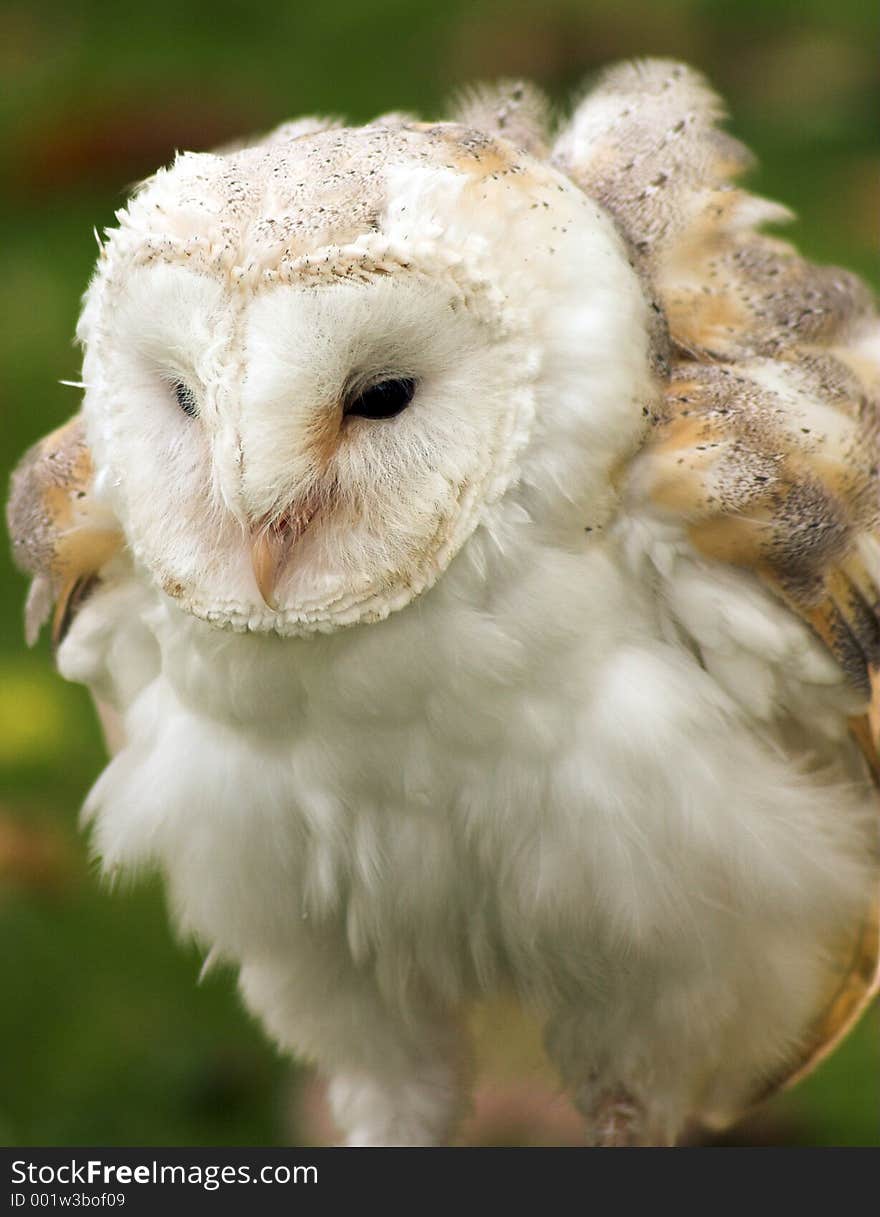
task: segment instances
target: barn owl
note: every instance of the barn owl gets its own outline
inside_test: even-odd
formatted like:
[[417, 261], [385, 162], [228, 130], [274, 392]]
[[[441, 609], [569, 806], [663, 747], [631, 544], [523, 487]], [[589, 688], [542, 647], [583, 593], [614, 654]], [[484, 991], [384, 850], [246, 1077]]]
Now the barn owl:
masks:
[[107, 873], [156, 866], [164, 875], [175, 925], [238, 970], [242, 999], [283, 1049], [318, 1065], [346, 1145], [446, 1144], [467, 1104], [472, 1060], [465, 1030], [470, 1009], [501, 996], [541, 1023], [547, 1053], [595, 1145], [673, 1145], [690, 1120], [719, 1127], [823, 1058], [877, 990], [879, 857], [876, 788], [880, 718], [880, 328], [868, 290], [847, 272], [813, 266], [761, 227], [788, 214], [734, 184], [749, 158], [720, 127], [721, 104], [697, 73], [654, 60], [612, 68], [555, 132], [539, 92], [520, 83], [473, 90], [439, 123], [391, 113], [361, 128], [310, 118], [219, 154], [183, 154], [139, 188], [105, 239], [77, 329], [84, 350], [82, 411], [25, 455], [13, 479], [9, 518], [17, 559], [33, 579], [25, 613], [29, 638], [51, 614], [60, 674], [85, 684], [121, 726], [115, 750], [83, 812]]

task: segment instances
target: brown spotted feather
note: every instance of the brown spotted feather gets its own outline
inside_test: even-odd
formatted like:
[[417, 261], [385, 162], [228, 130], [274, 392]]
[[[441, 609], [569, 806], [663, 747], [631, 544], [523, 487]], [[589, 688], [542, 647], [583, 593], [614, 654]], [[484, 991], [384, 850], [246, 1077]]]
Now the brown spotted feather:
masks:
[[15, 561], [20, 568], [33, 577], [25, 612], [26, 637], [33, 644], [54, 603], [53, 639], [57, 644], [100, 570], [120, 548], [123, 541], [114, 516], [96, 500], [92, 485], [92, 460], [85, 440], [81, 416], [77, 415], [66, 424], [37, 443], [25, 454], [12, 476], [7, 514]]
[[[811, 265], [786, 243], [759, 231], [759, 224], [787, 218], [787, 211], [738, 189], [731, 180], [751, 163], [745, 148], [715, 128], [723, 110], [699, 75], [679, 64], [651, 62], [617, 67], [600, 82], [555, 145], [554, 161], [613, 214], [666, 324], [670, 365], [663, 407], [647, 446], [632, 466], [633, 491], [684, 526], [694, 547], [706, 557], [754, 570], [821, 637], [867, 702], [868, 713], [850, 724], [875, 776], [880, 773], [880, 325], [869, 289], [848, 271]], [[878, 990], [878, 907], [872, 909], [852, 942], [842, 943], [827, 1002], [801, 1053], [769, 1088], [799, 1079], [831, 1050]]]
[[547, 156], [551, 120], [550, 107], [544, 95], [531, 84], [521, 81], [503, 81], [493, 86], [481, 86], [462, 92], [453, 105], [452, 119], [465, 127], [504, 138], [530, 155], [543, 159]]

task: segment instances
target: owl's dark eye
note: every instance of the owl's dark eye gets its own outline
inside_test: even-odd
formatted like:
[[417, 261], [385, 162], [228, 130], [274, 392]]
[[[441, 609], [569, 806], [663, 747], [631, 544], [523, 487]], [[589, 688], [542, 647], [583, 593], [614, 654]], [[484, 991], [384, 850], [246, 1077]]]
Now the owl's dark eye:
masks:
[[364, 390], [346, 404], [344, 413], [374, 420], [387, 419], [399, 414], [410, 404], [415, 394], [416, 382], [414, 378], [396, 378], [380, 381]]
[[198, 406], [195, 395], [190, 387], [181, 381], [175, 381], [173, 387], [174, 393], [178, 404], [182, 411], [191, 418], [198, 417]]

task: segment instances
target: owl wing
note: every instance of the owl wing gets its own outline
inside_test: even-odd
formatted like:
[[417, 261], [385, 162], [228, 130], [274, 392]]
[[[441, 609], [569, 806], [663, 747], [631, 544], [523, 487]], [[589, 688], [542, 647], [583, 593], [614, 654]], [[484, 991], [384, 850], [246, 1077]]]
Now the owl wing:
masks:
[[[850, 728], [878, 780], [880, 759], [880, 323], [866, 285], [842, 269], [812, 266], [783, 241], [758, 231], [760, 223], [788, 218], [785, 210], [740, 190], [733, 181], [751, 162], [745, 147], [717, 128], [722, 106], [699, 75], [680, 64], [654, 61], [614, 68], [582, 103], [552, 149], [554, 162], [613, 215], [653, 301], [653, 355], [665, 385], [664, 403], [630, 472], [630, 492], [654, 514], [676, 526], [700, 556], [751, 571], [823, 640], [869, 708]], [[880, 987], [880, 900], [839, 962], [826, 1008], [817, 1021], [802, 1056], [770, 1088], [796, 1080], [832, 1049]]]
[[76, 611], [94, 585], [101, 570], [123, 546], [122, 535], [115, 517], [95, 494], [91, 456], [86, 443], [81, 415], [76, 416], [28, 450], [12, 475], [10, 497], [7, 510], [9, 528], [16, 565], [33, 577], [25, 609], [25, 630], [28, 643], [33, 643], [51, 613], [53, 642], [60, 643]]

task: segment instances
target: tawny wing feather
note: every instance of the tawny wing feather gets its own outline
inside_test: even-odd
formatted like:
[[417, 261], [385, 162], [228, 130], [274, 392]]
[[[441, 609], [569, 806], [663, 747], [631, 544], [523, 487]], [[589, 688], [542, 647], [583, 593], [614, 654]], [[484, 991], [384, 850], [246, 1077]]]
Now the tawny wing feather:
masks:
[[121, 549], [122, 537], [113, 514], [95, 498], [91, 456], [85, 441], [82, 419], [77, 414], [65, 425], [36, 443], [23, 457], [12, 476], [10, 497], [7, 510], [9, 530], [17, 565], [33, 577], [25, 611], [25, 631], [29, 643], [34, 642], [54, 603], [53, 638], [56, 644], [64, 634], [74, 612], [102, 567]]
[[[695, 549], [711, 559], [751, 569], [822, 638], [871, 708], [851, 729], [877, 776], [880, 709], [880, 326], [870, 292], [856, 277], [842, 270], [813, 266], [786, 243], [757, 231], [759, 223], [787, 218], [786, 210], [748, 195], [731, 182], [751, 161], [744, 147], [716, 127], [723, 108], [699, 75], [682, 65], [654, 61], [614, 68], [584, 101], [554, 147], [554, 161], [613, 214], [656, 306], [655, 363], [666, 376], [665, 404], [633, 474], [639, 491], [656, 509], [683, 524]], [[880, 903], [868, 915], [855, 940], [841, 946], [838, 972], [800, 1059], [792, 1062], [771, 1088], [798, 1078], [830, 1051], [878, 990]]]

